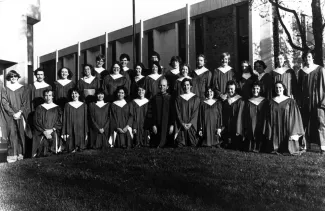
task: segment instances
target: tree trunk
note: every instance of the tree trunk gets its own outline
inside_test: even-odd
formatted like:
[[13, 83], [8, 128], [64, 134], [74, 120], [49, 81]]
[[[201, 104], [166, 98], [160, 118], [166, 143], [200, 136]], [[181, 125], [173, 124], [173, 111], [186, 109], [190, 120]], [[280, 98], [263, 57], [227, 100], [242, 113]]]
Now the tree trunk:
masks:
[[313, 29], [313, 33], [315, 42], [315, 49], [314, 47], [315, 53], [315, 60], [314, 62], [319, 65], [323, 66], [323, 30], [322, 25], [323, 25], [321, 9], [321, 5], [320, 0], [312, 0], [311, 7], [312, 7], [313, 21], [312, 25]]

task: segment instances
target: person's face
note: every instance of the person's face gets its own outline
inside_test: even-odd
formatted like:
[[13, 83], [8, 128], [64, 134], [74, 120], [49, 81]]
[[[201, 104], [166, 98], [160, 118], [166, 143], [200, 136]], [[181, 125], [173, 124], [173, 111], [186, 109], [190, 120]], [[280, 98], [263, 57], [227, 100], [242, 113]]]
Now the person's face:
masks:
[[127, 66], [129, 62], [127, 59], [128, 58], [122, 58], [122, 60], [120, 60], [120, 62], [122, 66], [123, 67], [127, 67]]
[[248, 72], [248, 63], [245, 62], [241, 64], [242, 71], [244, 72]]
[[42, 71], [37, 71], [36, 76], [36, 78], [38, 82], [42, 82], [44, 79], [44, 72]]
[[310, 65], [314, 63], [313, 55], [310, 53], [308, 53], [306, 57], [306, 62], [309, 66]]
[[138, 95], [141, 99], [144, 98], [145, 94], [146, 90], [145, 92], [145, 89], [141, 88], [138, 88]]
[[256, 63], [255, 66], [255, 70], [259, 73], [263, 73], [264, 72], [264, 68], [263, 67], [260, 63]]
[[280, 55], [276, 58], [278, 59], [278, 63], [280, 67], [283, 67], [285, 60], [283, 55]]
[[189, 81], [186, 81], [183, 85], [183, 89], [186, 93], [190, 93], [191, 87], [192, 87]]
[[167, 81], [165, 80], [161, 80], [159, 84], [159, 89], [161, 93], [166, 93], [168, 88]]
[[84, 72], [85, 76], [89, 77], [91, 74], [91, 68], [89, 66], [85, 66], [84, 68]]
[[175, 69], [178, 69], [179, 67], [179, 61], [174, 60], [172, 63], [172, 67]]
[[136, 70], [135, 68], [136, 72], [136, 75], [139, 76], [142, 74], [142, 68], [140, 66], [136, 66]]
[[96, 66], [100, 68], [101, 67], [103, 66], [104, 62], [104, 60], [102, 59], [96, 61]]
[[61, 70], [61, 75], [62, 79], [67, 79], [69, 75], [69, 74], [68, 70], [64, 68], [64, 69]]
[[188, 76], [189, 70], [187, 66], [183, 66], [181, 72], [183, 76]]
[[200, 68], [204, 66], [205, 64], [204, 58], [202, 57], [198, 57], [197, 60], [197, 66]]
[[155, 55], [154, 54], [151, 58], [151, 61], [159, 61], [157, 56]]
[[118, 64], [114, 64], [113, 69], [113, 74], [119, 74], [120, 70], [120, 66]]
[[284, 91], [284, 89], [282, 85], [283, 84], [277, 83], [275, 86], [275, 91], [277, 95], [278, 96], [282, 96]]
[[98, 101], [103, 101], [104, 99], [104, 94], [102, 93], [98, 93], [97, 96]]
[[214, 95], [214, 92], [210, 89], [208, 89], [207, 94], [208, 99], [213, 99]]
[[229, 85], [227, 88], [227, 92], [230, 97], [234, 96], [236, 93], [236, 86], [234, 85]]
[[259, 97], [260, 93], [260, 86], [254, 86], [252, 89], [253, 98], [254, 97]]
[[221, 62], [223, 66], [227, 66], [229, 62], [229, 57], [227, 56], [225, 57], [223, 57], [221, 61]]
[[158, 66], [154, 64], [153, 63], [152, 69], [152, 73], [156, 74], [157, 72], [158, 74]]
[[52, 91], [48, 91], [50, 92], [46, 92], [44, 97], [45, 101], [45, 102], [49, 104], [53, 102], [53, 95]]
[[79, 93], [75, 91], [72, 92], [72, 97], [73, 101], [78, 101], [79, 99]]
[[14, 74], [10, 77], [10, 81], [13, 85], [13, 83], [17, 83], [18, 81], [18, 75]]
[[120, 89], [117, 94], [117, 96], [119, 100], [123, 100], [125, 96], [125, 93], [123, 89]]

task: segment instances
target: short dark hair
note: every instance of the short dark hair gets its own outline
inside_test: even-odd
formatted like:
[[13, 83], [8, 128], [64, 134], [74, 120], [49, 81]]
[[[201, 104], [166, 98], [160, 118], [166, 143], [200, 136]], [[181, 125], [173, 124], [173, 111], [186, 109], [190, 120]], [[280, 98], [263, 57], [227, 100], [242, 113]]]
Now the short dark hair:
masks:
[[114, 61], [111, 66], [110, 71], [111, 74], [113, 71], [114, 64], [115, 66], [116, 64], [119, 65], [119, 66], [121, 70], [121, 67], [120, 62], [116, 61]]
[[208, 91], [211, 90], [213, 92], [214, 96], [215, 99], [216, 97], [216, 91], [210, 86], [208, 87], [207, 87], [204, 94], [205, 94], [205, 97], [208, 97]]
[[154, 56], [156, 56], [159, 62], [160, 60], [160, 54], [155, 51], [153, 51], [152, 55], [151, 53], [151, 58]]
[[34, 72], [34, 76], [36, 76], [39, 71], [43, 71], [44, 75], [45, 73], [45, 72], [43, 68], [37, 68]]
[[304, 51], [302, 55], [302, 59], [305, 64], [306, 62], [306, 61], [308, 54], [312, 54], [312, 57], [315, 58], [315, 51], [313, 49], [309, 49], [305, 51]]
[[67, 67], [63, 67], [59, 69], [58, 74], [59, 79], [62, 79], [61, 73], [63, 69], [64, 69], [68, 70], [68, 74], [69, 74], [67, 78], [70, 79], [72, 78], [73, 74], [71, 70]]
[[171, 68], [174, 61], [176, 61], [180, 63], [178, 64], [182, 64], [182, 60], [181, 57], [177, 56], [172, 56], [170, 60], [169, 66], [170, 64]]
[[185, 64], [182, 64], [180, 68], [180, 73], [184, 66], [185, 68], [185, 65], [188, 69], [188, 73], [190, 76], [191, 69], [188, 63], [183, 63]]
[[238, 89], [238, 85], [235, 80], [229, 80], [228, 82], [227, 80], [226, 87], [226, 91], [230, 85], [235, 85], [236, 93]]
[[79, 101], [80, 99], [81, 91], [76, 87], [74, 87], [70, 89], [68, 93], [69, 93], [69, 97], [72, 101], [72, 94], [73, 92], [77, 92], [79, 95]]
[[220, 58], [221, 60], [226, 57], [228, 57], [228, 62], [232, 61], [230, 60], [231, 58], [230, 54], [227, 52], [223, 52], [220, 56]]
[[144, 64], [140, 62], [137, 62], [134, 67], [134, 71], [138, 65], [139, 66], [140, 66], [143, 71], [145, 68]]
[[84, 64], [83, 67], [82, 75], [85, 76], [84, 70], [87, 65], [91, 70], [91, 75], [94, 76], [95, 75], [95, 71], [92, 65], [88, 64]]
[[99, 94], [104, 94], [105, 97], [105, 93], [103, 88], [98, 88], [100, 89], [96, 89], [95, 95], [97, 96]]
[[265, 61], [259, 60], [258, 60], [254, 62], [254, 69], [256, 69], [256, 64], [259, 64], [263, 67], [264, 71], [267, 67], [267, 65], [263, 62]]
[[21, 78], [20, 74], [14, 70], [10, 70], [7, 74], [6, 76], [6, 80], [9, 81], [11, 80], [9, 79], [13, 76], [17, 76], [19, 80], [19, 78]]
[[204, 54], [200, 54], [197, 56], [197, 60], [200, 56], [201, 57], [204, 59], [204, 64], [207, 64], [207, 60]]
[[55, 96], [55, 92], [51, 89], [45, 89], [43, 92], [43, 97], [45, 97], [45, 94], [51, 92], [52, 92], [52, 96], [54, 97]]
[[130, 58], [128, 54], [123, 53], [123, 54], [120, 55], [119, 59], [120, 61], [125, 58], [128, 60], [126, 61], [130, 61]]
[[100, 53], [97, 57], [96, 55], [96, 61], [98, 61], [103, 60], [105, 63], [105, 56], [101, 54]]
[[160, 63], [156, 61], [152, 62], [152, 63], [150, 67], [151, 71], [154, 64], [155, 65], [158, 67], [158, 74], [161, 74], [162, 73], [162, 69]]
[[183, 88], [183, 87], [185, 83], [185, 82], [189, 82], [192, 87], [193, 85], [192, 80], [188, 78], [184, 78], [181, 83], [182, 90]]
[[123, 90], [125, 95], [124, 98], [125, 99], [127, 97], [128, 93], [128, 91], [126, 87], [122, 86], [118, 86], [115, 91], [114, 94], [114, 95], [117, 99], [117, 95], [120, 90]]
[[281, 84], [282, 85], [284, 90], [283, 93], [285, 96], [288, 96], [287, 88], [283, 82], [281, 81], [277, 81], [274, 83], [273, 90], [273, 95], [276, 96], [276, 90], [275, 92], [276, 86], [276, 84]]

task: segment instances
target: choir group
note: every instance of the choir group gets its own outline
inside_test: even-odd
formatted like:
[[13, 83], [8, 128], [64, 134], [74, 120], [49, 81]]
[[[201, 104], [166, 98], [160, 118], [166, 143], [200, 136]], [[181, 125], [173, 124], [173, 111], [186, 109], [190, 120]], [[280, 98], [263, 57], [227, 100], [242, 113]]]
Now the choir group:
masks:
[[314, 63], [314, 51], [308, 51], [303, 54], [304, 67], [298, 71], [298, 75], [289, 66], [283, 53], [278, 54], [277, 68], [268, 73], [264, 71], [267, 67], [262, 60], [255, 61], [253, 69], [246, 60], [241, 62], [241, 71], [235, 71], [229, 64], [231, 58], [229, 53], [222, 53], [220, 58], [221, 66], [211, 71], [205, 67], [207, 61], [204, 55], [198, 55], [196, 68], [192, 71], [188, 64], [183, 64], [180, 56], [173, 56], [170, 61], [171, 70], [166, 71], [160, 64], [160, 55], [154, 52], [147, 70], [142, 63], [137, 63], [133, 70], [128, 68], [129, 56], [123, 53], [118, 61], [114, 62], [109, 71], [102, 68], [105, 60], [102, 55], [96, 56], [96, 66], [85, 64], [83, 68], [83, 76], [75, 84], [71, 79], [73, 75], [69, 68], [63, 67], [58, 72], [58, 80], [54, 82], [53, 87], [44, 81], [44, 70], [40, 68], [35, 71], [36, 83], [26, 86], [19, 84], [20, 74], [13, 70], [9, 71], [6, 76], [7, 83], [1, 92], [1, 118], [2, 136], [8, 139], [8, 163], [23, 159], [26, 153], [26, 143], [32, 139], [31, 157], [47, 156], [52, 153], [81, 151], [87, 149], [104, 149], [112, 147], [122, 148], [143, 147], [172, 147], [199, 146], [223, 148], [256, 152], [284, 153], [299, 155], [310, 147], [311, 142], [320, 145], [321, 153], [325, 152], [325, 69]]

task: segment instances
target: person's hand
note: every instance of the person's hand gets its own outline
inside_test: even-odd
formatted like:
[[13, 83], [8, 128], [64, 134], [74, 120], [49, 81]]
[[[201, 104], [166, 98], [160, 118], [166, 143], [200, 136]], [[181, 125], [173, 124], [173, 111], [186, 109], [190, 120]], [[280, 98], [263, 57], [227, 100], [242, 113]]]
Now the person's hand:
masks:
[[124, 129], [123, 127], [123, 131], [125, 134], [128, 130], [129, 126], [127, 125]]
[[217, 134], [220, 138], [221, 137], [221, 133], [222, 129], [218, 128], [220, 129], [217, 129]]
[[104, 133], [104, 129], [102, 128], [98, 130], [100, 131], [99, 132], [102, 134]]
[[88, 135], [86, 135], [85, 140], [86, 142], [88, 139]]
[[186, 123], [182, 123], [183, 128], [186, 129], [187, 129], [187, 124]]
[[136, 128], [135, 130], [134, 128], [132, 131], [133, 134], [136, 134], [137, 132]]
[[64, 141], [68, 141], [67, 140], [69, 137], [69, 135], [61, 135], [61, 137]]
[[227, 98], [227, 94], [220, 94], [220, 98], [223, 100], [226, 100]]
[[199, 136], [202, 137], [203, 135], [203, 133], [201, 129], [199, 132]]
[[172, 134], [174, 130], [174, 126], [172, 124], [169, 129], [169, 135], [171, 135]]
[[157, 134], [157, 127], [154, 125], [152, 128], [154, 134]]
[[17, 120], [21, 118], [21, 116], [22, 112], [20, 111], [16, 113], [13, 115], [14, 120]]
[[117, 128], [117, 132], [121, 133], [125, 133], [124, 132], [121, 128]]

